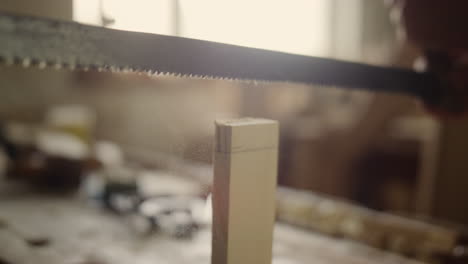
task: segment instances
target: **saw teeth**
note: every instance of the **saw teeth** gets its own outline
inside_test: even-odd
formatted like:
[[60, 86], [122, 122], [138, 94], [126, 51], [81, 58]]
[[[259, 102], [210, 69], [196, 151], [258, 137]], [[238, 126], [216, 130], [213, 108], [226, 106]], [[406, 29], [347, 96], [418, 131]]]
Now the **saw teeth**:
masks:
[[210, 76], [204, 75], [206, 76], [202, 76], [201, 79], [206, 80], [224, 80], [224, 77], [218, 78], [212, 77], [214, 76]]
[[62, 69], [63, 66], [61, 61], [58, 57], [55, 61], [51, 61], [51, 68], [52, 66], [55, 70], [59, 70]]
[[47, 65], [48, 64], [44, 61], [39, 61], [37, 65], [38, 68], [41, 69], [45, 69]]
[[139, 68], [134, 68], [127, 66], [110, 66], [102, 63], [86, 64], [81, 65], [74, 62], [76, 61], [72, 59], [68, 62], [61, 61], [59, 57], [54, 60], [34, 60], [28, 57], [22, 58], [16, 56], [12, 57], [6, 56], [0, 57], [0, 61], [5, 65], [9, 66], [15, 64], [27, 68], [33, 66], [37, 67], [39, 69], [45, 69], [46, 67], [50, 67], [56, 70], [64, 69], [73, 71], [78, 70], [86, 72], [93, 70], [100, 72], [104, 72], [108, 71], [116, 73], [122, 73], [126, 74], [131, 73], [135, 73], [139, 75], [146, 75], [150, 77], [158, 77], [185, 78], [204, 80], [217, 80], [233, 82], [233, 81], [242, 82], [246, 82], [254, 85], [258, 85], [261, 83], [268, 83], [267, 81], [251, 80], [246, 80], [229, 77], [216, 77], [208, 75], [190, 74], [175, 73], [166, 71], [146, 70]]
[[146, 75], [151, 76], [153, 75], [153, 72], [150, 70], [145, 71], [146, 73]]
[[252, 84], [256, 86], [262, 83], [270, 83], [266, 81], [237, 79], [232, 77], [217, 77], [206, 75], [174, 73], [173, 72], [150, 70], [144, 70], [140, 68], [134, 68], [127, 66], [110, 66], [102, 63], [86, 64], [81, 65], [74, 62], [76, 61], [72, 59], [68, 62], [63, 62], [58, 57], [55, 61], [33, 60], [29, 57], [23, 58], [18, 57], [0, 56], [0, 60], [5, 65], [9, 66], [15, 64], [27, 68], [33, 66], [37, 67], [39, 69], [45, 69], [46, 67], [50, 67], [56, 70], [66, 69], [71, 71], [78, 70], [86, 72], [93, 70], [100, 72], [104, 72], [108, 71], [116, 73], [122, 73], [126, 74], [131, 73], [135, 73], [139, 75], [146, 75], [150, 77], [158, 77], [185, 78], [204, 80], [217, 80], [233, 82], [235, 81], [240, 82], [244, 82]]
[[21, 63], [22, 66], [26, 68], [28, 68], [31, 64], [31, 59], [27, 58], [24, 58]]

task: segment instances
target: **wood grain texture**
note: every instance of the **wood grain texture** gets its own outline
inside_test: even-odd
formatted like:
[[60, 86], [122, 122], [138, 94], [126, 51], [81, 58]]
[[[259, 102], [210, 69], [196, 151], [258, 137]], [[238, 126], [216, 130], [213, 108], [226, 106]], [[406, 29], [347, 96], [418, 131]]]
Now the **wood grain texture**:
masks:
[[273, 231], [275, 211], [275, 196], [277, 172], [278, 144], [279, 131], [277, 122], [271, 120], [246, 118], [248, 119], [216, 121], [216, 134], [213, 199], [213, 226], [212, 249], [212, 264], [233, 264], [237, 263], [250, 264], [271, 264]]

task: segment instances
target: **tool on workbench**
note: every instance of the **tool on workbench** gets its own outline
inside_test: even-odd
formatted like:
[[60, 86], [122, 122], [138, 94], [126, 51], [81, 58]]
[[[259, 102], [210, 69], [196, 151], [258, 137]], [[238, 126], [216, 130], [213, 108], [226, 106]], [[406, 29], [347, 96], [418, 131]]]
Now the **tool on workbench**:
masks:
[[[17, 180], [22, 180], [38, 187], [52, 191], [73, 191], [77, 189], [81, 181], [84, 172], [88, 170], [88, 164], [91, 160], [89, 153], [89, 147], [87, 143], [89, 137], [83, 138], [74, 132], [88, 131], [81, 124], [73, 126], [71, 124], [77, 124], [76, 111], [67, 111], [67, 113], [60, 111], [54, 111], [53, 117], [46, 118], [47, 122], [35, 124], [33, 123], [3, 122], [0, 134], [0, 147], [3, 148], [8, 156], [8, 161], [5, 173], [8, 179]], [[66, 120], [68, 123], [60, 122]]]
[[222, 79], [258, 82], [291, 82], [348, 88], [356, 88], [379, 92], [392, 92], [416, 97], [434, 108], [442, 108], [447, 111], [457, 113], [466, 111], [467, 100], [439, 78], [433, 73], [421, 73], [395, 68], [386, 68], [342, 61], [290, 54], [178, 37], [115, 30], [69, 22], [0, 13], [0, 59], [6, 64], [17, 64], [27, 66], [62, 68], [68, 69], [148, 73], [150, 75], [170, 75], [195, 78]]
[[279, 187], [277, 193], [277, 209], [276, 214], [279, 221], [333, 236], [355, 240], [373, 247], [380, 248], [417, 259], [423, 261], [431, 260], [430, 263], [458, 263], [449, 261], [442, 261], [446, 259], [460, 259], [465, 257], [466, 239], [466, 232], [455, 226], [446, 224], [434, 223], [415, 218], [405, 217], [377, 211], [357, 205], [351, 202], [321, 195], [308, 191], [295, 190], [287, 187]]

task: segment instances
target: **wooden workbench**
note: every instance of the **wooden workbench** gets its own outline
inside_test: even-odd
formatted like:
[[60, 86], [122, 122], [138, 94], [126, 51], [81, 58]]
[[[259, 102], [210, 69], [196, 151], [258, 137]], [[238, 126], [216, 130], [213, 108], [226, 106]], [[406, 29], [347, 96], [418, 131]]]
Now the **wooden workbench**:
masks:
[[[201, 230], [190, 240], [175, 239], [161, 234], [156, 234], [147, 238], [137, 237], [130, 229], [123, 219], [100, 209], [94, 208], [75, 196], [56, 196], [36, 194], [23, 191], [17, 191], [13, 188], [4, 189], [0, 188], [0, 219], [4, 225], [0, 230], [0, 260], [12, 264], [32, 263], [37, 264], [53, 264], [57, 263], [74, 264], [101, 264], [110, 263], [114, 264], [127, 263], [137, 264], [152, 263], [162, 264], [169, 263], [210, 263], [211, 245], [211, 233], [208, 227]], [[365, 246], [348, 241], [327, 237], [282, 224], [276, 224], [273, 254], [273, 264], [313, 263], [341, 263], [362, 264], [381, 263], [416, 264], [421, 262], [413, 261]], [[11, 232], [9, 226], [13, 226], [25, 236], [35, 239], [47, 239], [50, 243], [40, 246], [28, 246], [22, 238]]]

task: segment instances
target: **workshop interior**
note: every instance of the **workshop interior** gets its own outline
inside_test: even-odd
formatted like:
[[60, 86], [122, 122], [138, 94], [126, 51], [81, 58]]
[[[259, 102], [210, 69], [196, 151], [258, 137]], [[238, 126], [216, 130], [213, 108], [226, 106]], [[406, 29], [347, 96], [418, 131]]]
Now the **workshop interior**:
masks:
[[278, 1], [256, 0], [133, 0], [0, 0], [0, 264], [57, 263], [63, 264], [178, 263], [247, 264], [351, 263], [362, 264], [449, 264], [468, 263], [468, 59], [467, 3], [462, 0], [445, 1], [427, 0], [300, 0]]

